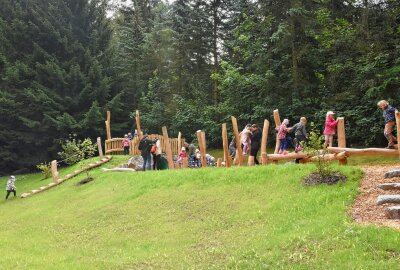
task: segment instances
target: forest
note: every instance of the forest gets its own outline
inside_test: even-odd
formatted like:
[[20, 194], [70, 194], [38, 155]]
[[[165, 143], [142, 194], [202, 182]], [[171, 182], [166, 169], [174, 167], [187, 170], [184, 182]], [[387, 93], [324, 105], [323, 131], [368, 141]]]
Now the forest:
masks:
[[346, 119], [346, 133], [349, 146], [384, 146], [382, 112], [377, 109], [376, 102], [385, 98], [394, 106], [400, 109], [400, 2], [396, 0], [214, 0], [181, 0], [171, 1], [151, 0], [115, 1], [95, 0], [0, 0], [0, 174], [18, 171], [30, 171], [37, 164], [57, 158], [61, 142], [72, 135], [78, 138], [105, 138], [105, 119], [107, 110], [111, 111], [112, 135], [117, 138], [134, 129], [134, 112], [140, 109], [142, 126], [147, 133], [161, 133], [161, 126], [167, 126], [173, 137], [180, 131], [188, 141], [194, 140], [197, 129], [206, 131], [208, 147], [221, 148], [221, 123], [230, 123], [230, 115], [236, 116], [241, 126], [250, 123], [262, 124], [264, 119], [272, 120], [272, 111], [278, 108], [282, 117], [288, 118], [294, 125], [302, 115], [315, 124], [316, 129], [322, 130], [326, 112], [332, 110]]

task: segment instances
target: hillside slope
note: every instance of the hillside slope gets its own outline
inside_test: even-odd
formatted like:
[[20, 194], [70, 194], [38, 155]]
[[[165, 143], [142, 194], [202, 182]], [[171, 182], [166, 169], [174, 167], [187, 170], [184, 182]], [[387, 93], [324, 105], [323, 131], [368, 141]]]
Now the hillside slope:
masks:
[[400, 262], [400, 232], [385, 228], [360, 226], [352, 223], [346, 213], [357, 193], [361, 171], [350, 167], [339, 168], [350, 178], [346, 183], [333, 186], [303, 187], [300, 179], [312, 170], [312, 165], [266, 166], [266, 167], [164, 171], [140, 173], [104, 173], [97, 169], [92, 172], [96, 180], [80, 187], [75, 184], [85, 176], [74, 178], [53, 189], [26, 199], [15, 199], [0, 203], [1, 218], [0, 223], [0, 265], [15, 269], [216, 269], [224, 268], [255, 269], [397, 269]]

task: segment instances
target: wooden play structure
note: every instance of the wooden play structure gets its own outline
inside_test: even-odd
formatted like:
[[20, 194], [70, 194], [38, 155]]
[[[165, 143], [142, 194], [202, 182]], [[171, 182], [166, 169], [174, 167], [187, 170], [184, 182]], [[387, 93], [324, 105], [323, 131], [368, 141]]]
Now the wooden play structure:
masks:
[[[285, 160], [289, 161], [293, 160], [297, 160], [301, 163], [314, 162], [322, 159], [332, 161], [337, 160], [342, 165], [347, 164], [347, 158], [351, 156], [387, 156], [400, 157], [400, 149], [396, 144], [395, 149], [373, 148], [366, 148], [362, 149], [348, 148], [346, 146], [345, 121], [343, 117], [338, 117], [337, 133], [338, 141], [338, 147], [327, 147], [328, 153], [321, 153], [313, 156], [304, 152], [294, 153], [290, 153], [285, 155], [277, 154], [279, 149], [279, 139], [276, 137], [276, 141], [274, 154], [267, 154], [267, 144], [269, 125], [271, 124], [265, 118], [264, 123], [262, 139], [260, 160], [263, 165], [270, 163], [268, 162], [277, 163], [281, 160]], [[232, 166], [230, 162], [232, 158], [228, 154], [228, 145], [226, 135], [226, 125], [225, 122], [222, 126], [222, 133], [224, 153], [224, 163], [226, 167]], [[237, 147], [241, 145], [236, 117], [231, 116], [232, 125]], [[234, 165], [243, 166], [243, 156], [240, 147], [238, 147], [239, 151], [237, 149], [235, 160], [233, 161]], [[400, 112], [396, 111], [397, 139], [400, 143]], [[279, 127], [281, 123], [278, 109], [273, 111], [275, 127]], [[254, 157], [249, 156], [248, 161], [248, 165], [250, 166], [254, 165]]]
[[[111, 125], [110, 123], [111, 115], [110, 111], [107, 111], [107, 119], [105, 122], [107, 135], [107, 139], [105, 142], [105, 155], [122, 155], [124, 152], [122, 145], [123, 138], [111, 138]], [[170, 145], [171, 155], [176, 155], [180, 152], [181, 146], [185, 144], [185, 139], [181, 138], [181, 133], [179, 132], [178, 138], [168, 138], [168, 134], [166, 131], [164, 134], [164, 127], [163, 130], [164, 135], [152, 134], [148, 135], [151, 140], [159, 139], [161, 143], [162, 148], [162, 152], [167, 153], [167, 145]], [[143, 133], [141, 129], [140, 122], [140, 115], [139, 111], [136, 111], [136, 119], [137, 135], [130, 143], [130, 155], [140, 155], [141, 152], [137, 149], [140, 141], [143, 137]]]

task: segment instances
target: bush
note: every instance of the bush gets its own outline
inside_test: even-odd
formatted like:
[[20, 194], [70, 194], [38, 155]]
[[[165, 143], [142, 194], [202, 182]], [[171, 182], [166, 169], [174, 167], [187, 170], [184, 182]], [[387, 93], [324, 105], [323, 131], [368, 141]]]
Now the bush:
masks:
[[49, 178], [51, 175], [51, 163], [43, 162], [45, 163], [41, 163], [37, 165], [36, 164], [36, 168], [40, 170], [43, 175], [44, 178], [42, 179], [46, 179]]

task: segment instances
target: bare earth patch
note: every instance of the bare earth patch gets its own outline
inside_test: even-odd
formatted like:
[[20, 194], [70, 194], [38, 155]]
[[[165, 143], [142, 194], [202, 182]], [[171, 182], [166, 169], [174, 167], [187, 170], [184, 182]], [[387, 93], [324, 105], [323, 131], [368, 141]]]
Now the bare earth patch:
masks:
[[380, 184], [387, 183], [400, 182], [400, 177], [396, 177], [388, 179], [384, 179], [384, 174], [388, 171], [398, 169], [400, 169], [400, 166], [392, 165], [366, 165], [361, 167], [365, 174], [360, 187], [360, 193], [352, 207], [351, 212], [352, 218], [357, 222], [363, 224], [372, 224], [391, 227], [391, 228], [400, 229], [400, 220], [394, 220], [386, 218], [383, 208], [396, 205], [394, 204], [377, 205], [376, 202], [379, 195], [390, 194], [399, 194], [399, 191], [393, 190], [383, 190], [376, 187]]

